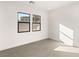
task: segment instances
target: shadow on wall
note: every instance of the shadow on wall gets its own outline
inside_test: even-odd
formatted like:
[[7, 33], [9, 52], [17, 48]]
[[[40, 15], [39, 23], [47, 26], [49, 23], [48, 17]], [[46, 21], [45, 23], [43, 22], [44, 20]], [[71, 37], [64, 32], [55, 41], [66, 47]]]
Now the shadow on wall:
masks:
[[59, 24], [59, 38], [64, 44], [65, 45], [69, 46], [73, 46], [73, 37], [74, 31], [71, 29], [61, 24]]

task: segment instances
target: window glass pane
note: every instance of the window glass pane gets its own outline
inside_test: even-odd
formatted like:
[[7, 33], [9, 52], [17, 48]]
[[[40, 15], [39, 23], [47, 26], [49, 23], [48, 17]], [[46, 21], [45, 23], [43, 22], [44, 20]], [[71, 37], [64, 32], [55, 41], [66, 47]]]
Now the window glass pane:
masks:
[[30, 15], [26, 13], [18, 12], [18, 21], [21, 22], [29, 22], [30, 21], [29, 18], [30, 20]]
[[29, 23], [19, 23], [19, 32], [24, 31], [29, 31]]
[[30, 32], [30, 14], [21, 12], [19, 12], [17, 13], [18, 25], [18, 30], [19, 34], [21, 32]]

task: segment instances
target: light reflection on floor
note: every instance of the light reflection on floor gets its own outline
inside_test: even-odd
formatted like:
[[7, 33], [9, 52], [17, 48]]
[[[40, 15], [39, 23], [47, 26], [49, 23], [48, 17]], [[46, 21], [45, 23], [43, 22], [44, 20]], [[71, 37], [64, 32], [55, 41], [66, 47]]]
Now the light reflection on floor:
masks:
[[53, 50], [57, 51], [68, 52], [75, 53], [79, 53], [79, 48], [72, 47], [64, 46], [60, 46], [55, 49]]

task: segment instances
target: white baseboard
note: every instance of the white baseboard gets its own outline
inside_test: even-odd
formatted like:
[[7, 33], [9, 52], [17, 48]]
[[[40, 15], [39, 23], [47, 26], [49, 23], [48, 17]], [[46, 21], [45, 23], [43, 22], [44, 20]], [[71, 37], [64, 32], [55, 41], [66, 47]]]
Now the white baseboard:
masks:
[[5, 48], [1, 50], [0, 51], [2, 51], [10, 49], [21, 46], [27, 44], [29, 44], [35, 42], [46, 39], [49, 37], [43, 37], [45, 38], [40, 38], [37, 40], [38, 39], [31, 41], [19, 44], [9, 47]]

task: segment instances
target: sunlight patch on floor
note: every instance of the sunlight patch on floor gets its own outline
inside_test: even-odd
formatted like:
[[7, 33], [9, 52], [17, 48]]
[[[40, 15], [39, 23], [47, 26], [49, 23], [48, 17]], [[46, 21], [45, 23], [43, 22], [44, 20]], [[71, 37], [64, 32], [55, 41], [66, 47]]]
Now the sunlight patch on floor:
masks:
[[66, 46], [60, 46], [55, 49], [53, 50], [58, 51], [68, 52], [75, 53], [79, 53], [79, 48], [70, 47]]

